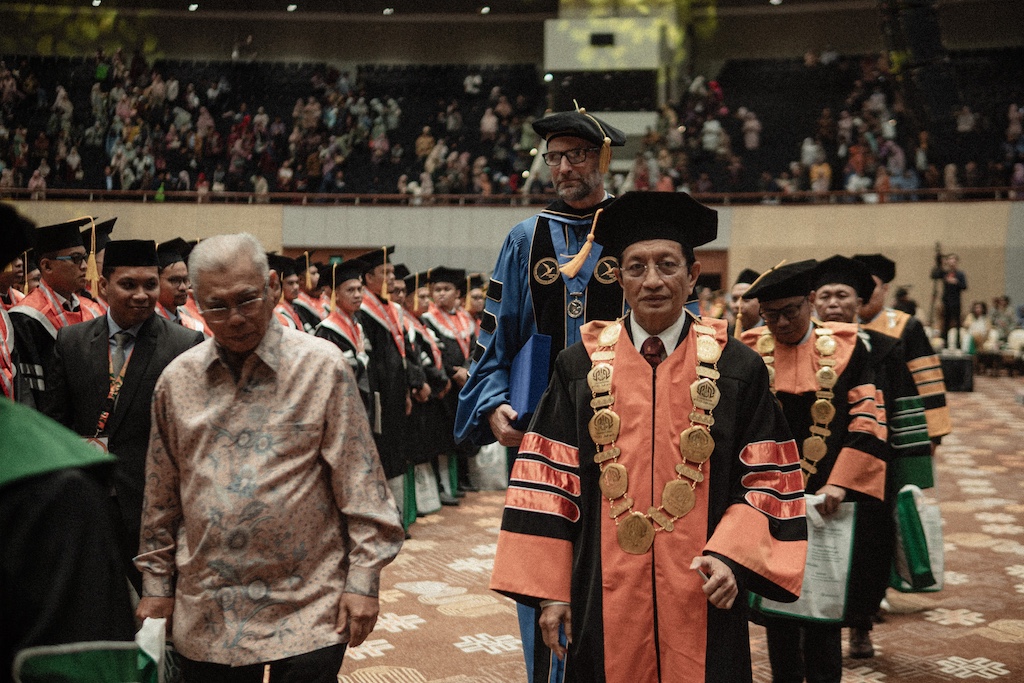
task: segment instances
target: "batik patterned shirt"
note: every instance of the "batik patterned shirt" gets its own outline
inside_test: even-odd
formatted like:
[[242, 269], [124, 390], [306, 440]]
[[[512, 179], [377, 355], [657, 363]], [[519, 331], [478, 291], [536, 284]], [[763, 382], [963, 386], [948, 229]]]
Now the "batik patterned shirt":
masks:
[[212, 339], [179, 356], [162, 374], [155, 389], [140, 551], [136, 563], [143, 574], [144, 596], [175, 597], [173, 631], [176, 648], [189, 659], [232, 665], [245, 665], [295, 656], [348, 640], [334, 631], [342, 592], [376, 597], [381, 569], [397, 555], [405, 534], [384, 476], [354, 378], [338, 348], [323, 340], [272, 324], [258, 347], [245, 361], [237, 380]]

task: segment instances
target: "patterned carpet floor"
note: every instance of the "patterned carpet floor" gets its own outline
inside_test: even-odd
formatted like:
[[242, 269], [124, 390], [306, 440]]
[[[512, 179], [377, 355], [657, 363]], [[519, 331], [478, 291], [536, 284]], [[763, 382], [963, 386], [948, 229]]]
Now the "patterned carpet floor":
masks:
[[[1024, 407], [1014, 401], [1024, 384], [1020, 378], [975, 377], [975, 392], [948, 394], [955, 429], [937, 453], [937, 487], [927, 493], [940, 503], [944, 521], [945, 589], [939, 593], [901, 594], [890, 590], [891, 611], [872, 633], [877, 656], [870, 659], [844, 659], [843, 683], [927, 683], [942, 681], [1024, 681]], [[525, 675], [514, 604], [487, 589], [500, 521], [503, 492], [469, 493], [460, 506], [418, 519], [399, 557], [384, 571], [379, 622], [365, 644], [348, 652], [338, 680], [345, 683], [524, 683]], [[754, 682], [768, 683], [771, 679], [763, 628], [751, 625]]]

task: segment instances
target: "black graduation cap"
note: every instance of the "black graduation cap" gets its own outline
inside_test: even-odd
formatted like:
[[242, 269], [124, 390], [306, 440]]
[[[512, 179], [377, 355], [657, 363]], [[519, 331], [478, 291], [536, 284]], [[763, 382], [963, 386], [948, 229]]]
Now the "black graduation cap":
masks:
[[182, 251], [182, 255], [183, 259], [187, 262], [193, 249], [196, 247], [200, 240], [190, 240], [185, 243], [185, 246]]
[[395, 250], [395, 245], [382, 247], [356, 257], [360, 260], [368, 264], [372, 269], [385, 264], [386, 261], [391, 261], [391, 257]]
[[296, 263], [294, 259], [278, 254], [267, 254], [269, 268], [276, 271], [280, 280], [293, 275], [297, 275], [296, 267]]
[[17, 258], [31, 247], [31, 239], [35, 230], [35, 224], [30, 220], [19, 213], [13, 206], [3, 203], [0, 207], [0, 267], [6, 266]]
[[884, 283], [890, 283], [895, 277], [896, 266], [895, 262], [879, 253], [875, 254], [856, 254], [851, 258], [864, 264], [872, 275], [876, 276]]
[[[110, 240], [110, 236], [118, 217], [116, 217], [100, 222], [95, 222], [95, 230], [96, 252], [103, 251]], [[81, 231], [81, 237], [83, 245], [86, 249], [87, 253], [91, 253], [92, 249], [92, 238], [93, 226]]]
[[839, 255], [835, 255], [818, 263], [813, 280], [812, 289], [831, 284], [842, 284], [852, 287], [858, 296], [865, 302], [871, 297], [876, 285], [867, 267], [859, 261]]
[[412, 293], [419, 287], [425, 286], [428, 282], [430, 270], [414, 273], [409, 273], [404, 279], [409, 293]]
[[813, 278], [818, 262], [812, 259], [790, 263], [783, 263], [768, 270], [759, 277], [743, 295], [743, 299], [758, 299], [761, 303], [797, 296], [807, 296], [814, 287]]
[[761, 274], [756, 271], [749, 268], [745, 268], [740, 273], [733, 285], [740, 284], [753, 284]]
[[63, 223], [40, 227], [35, 230], [34, 239], [36, 253], [40, 256], [65, 249], [83, 246], [82, 236], [79, 231], [82, 226], [93, 221], [89, 216], [75, 219]]
[[183, 252], [191, 250], [187, 243], [183, 238], [177, 237], [161, 243], [157, 247], [157, 251], [159, 263], [161, 270], [175, 263], [184, 261]]
[[472, 273], [467, 276], [468, 289], [484, 288], [487, 279], [485, 273]]
[[464, 290], [466, 283], [466, 271], [463, 269], [455, 269], [444, 266], [439, 266], [428, 270], [428, 280], [431, 284], [438, 283], [449, 283], [454, 285], [460, 291]]
[[588, 113], [583, 109], [574, 111], [551, 113], [533, 122], [532, 126], [538, 135], [549, 141], [558, 137], [569, 136], [582, 138], [602, 147], [607, 137], [609, 146], [623, 146], [626, 141], [626, 136], [622, 131]]
[[368, 264], [358, 259], [351, 259], [340, 264], [331, 266], [330, 269], [332, 273], [332, 288], [337, 286], [349, 280], [361, 280], [364, 273], [370, 269]]
[[152, 240], [112, 240], [107, 243], [104, 259], [104, 270], [120, 267], [155, 267], [159, 266], [156, 243]]
[[633, 191], [625, 194], [614, 201], [595, 218], [594, 240], [604, 248], [602, 254], [620, 257], [625, 248], [640, 241], [662, 239], [675, 241], [691, 249], [713, 241], [717, 235], [717, 212], [703, 205], [686, 193]]
[[394, 274], [396, 279], [404, 280], [410, 273], [408, 267], [404, 264], [395, 264], [394, 269], [395, 269]]

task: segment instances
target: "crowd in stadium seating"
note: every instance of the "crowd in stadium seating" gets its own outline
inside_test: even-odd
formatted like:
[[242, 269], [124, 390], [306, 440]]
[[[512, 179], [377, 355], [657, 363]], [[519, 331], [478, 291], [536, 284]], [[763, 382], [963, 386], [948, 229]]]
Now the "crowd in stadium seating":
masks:
[[[128, 57], [119, 52], [63, 62], [58, 58], [9, 58], [0, 64], [0, 188], [25, 188], [37, 199], [54, 187], [152, 191], [247, 192], [266, 202], [270, 192], [505, 195], [520, 190], [536, 143], [529, 121], [543, 112], [544, 92], [534, 67], [491, 67], [485, 76], [468, 66], [364, 67], [357, 74], [340, 73], [322, 64], [293, 69], [281, 64], [165, 62], [149, 64], [141, 53]], [[843, 201], [894, 201], [919, 198], [912, 190], [932, 189], [927, 198], [971, 198], [973, 188], [1007, 187], [1024, 197], [1024, 136], [1021, 132], [1022, 109], [1015, 103], [985, 101], [949, 114], [948, 136], [918, 124], [904, 101], [884, 57], [844, 58], [832, 53], [790, 64], [783, 59], [730, 63], [716, 81], [694, 77], [680, 103], [663, 106], [630, 172], [613, 177], [614, 189], [686, 190], [695, 193], [751, 193], [751, 200], [784, 201], [801, 192], [850, 191]], [[550, 190], [542, 183], [532, 182], [530, 192]]]

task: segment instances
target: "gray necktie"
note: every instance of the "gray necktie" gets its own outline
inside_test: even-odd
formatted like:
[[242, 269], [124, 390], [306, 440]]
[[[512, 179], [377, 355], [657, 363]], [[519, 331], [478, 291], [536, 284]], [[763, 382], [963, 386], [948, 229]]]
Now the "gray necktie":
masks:
[[114, 334], [115, 346], [112, 355], [112, 368], [114, 377], [118, 377], [124, 364], [126, 355], [126, 347], [132, 337], [131, 333], [122, 330]]

